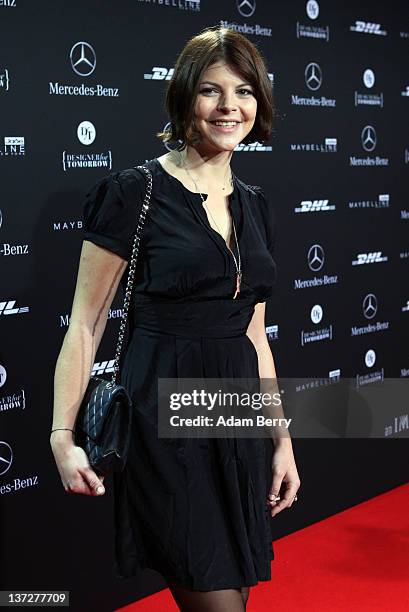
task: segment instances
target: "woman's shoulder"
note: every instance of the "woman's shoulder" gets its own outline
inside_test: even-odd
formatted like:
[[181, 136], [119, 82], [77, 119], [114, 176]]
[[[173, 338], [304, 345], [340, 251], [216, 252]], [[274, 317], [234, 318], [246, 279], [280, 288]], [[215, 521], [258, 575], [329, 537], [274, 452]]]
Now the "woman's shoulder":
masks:
[[129, 202], [135, 202], [135, 197], [139, 198], [144, 194], [146, 187], [146, 179], [143, 170], [137, 167], [129, 167], [108, 172], [104, 174], [89, 184], [85, 194], [86, 209], [98, 207], [107, 199], [113, 203], [121, 204], [121, 208]]
[[125, 259], [129, 260], [134, 233], [144, 199], [145, 191], [145, 181], [144, 172], [135, 167], [113, 171], [106, 174], [93, 183], [91, 187], [87, 192], [83, 204], [83, 216], [84, 238], [113, 251]]
[[114, 182], [118, 184], [123, 189], [135, 187], [139, 188], [144, 185], [145, 181], [145, 174], [140, 166], [134, 166], [132, 167], [128, 167], [110, 172], [106, 174], [100, 179], [103, 182], [108, 183]]

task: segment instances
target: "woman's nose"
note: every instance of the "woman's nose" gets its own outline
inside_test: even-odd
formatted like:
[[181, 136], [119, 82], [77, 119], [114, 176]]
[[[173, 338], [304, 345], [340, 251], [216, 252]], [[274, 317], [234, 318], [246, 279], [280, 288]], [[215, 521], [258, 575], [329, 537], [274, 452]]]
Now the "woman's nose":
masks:
[[223, 110], [230, 111], [235, 109], [236, 107], [232, 96], [227, 94], [221, 98], [219, 103], [218, 108], [223, 111]]
[[223, 112], [229, 113], [232, 111], [236, 110], [236, 109], [235, 105], [226, 103], [224, 104], [219, 105], [219, 110]]

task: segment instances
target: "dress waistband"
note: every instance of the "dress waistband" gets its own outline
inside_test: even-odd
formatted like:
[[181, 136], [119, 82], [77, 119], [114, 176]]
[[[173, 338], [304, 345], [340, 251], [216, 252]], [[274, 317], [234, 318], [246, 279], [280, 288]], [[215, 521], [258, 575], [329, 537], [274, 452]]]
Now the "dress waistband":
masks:
[[144, 331], [183, 336], [226, 338], [241, 336], [245, 335], [254, 310], [254, 302], [246, 300], [218, 299], [196, 302], [165, 302], [153, 299], [135, 304], [133, 314], [133, 332]]

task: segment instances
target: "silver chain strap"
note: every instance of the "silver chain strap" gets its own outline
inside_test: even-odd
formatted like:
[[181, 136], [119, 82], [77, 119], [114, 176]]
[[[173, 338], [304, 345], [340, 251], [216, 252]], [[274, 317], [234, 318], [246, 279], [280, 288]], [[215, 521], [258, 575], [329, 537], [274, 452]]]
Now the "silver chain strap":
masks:
[[125, 295], [117, 345], [114, 362], [112, 378], [108, 386], [112, 387], [116, 384], [116, 380], [119, 370], [119, 362], [121, 354], [130, 303], [138, 253], [143, 226], [150, 206], [150, 200], [152, 189], [152, 175], [149, 169], [142, 165], [134, 167], [144, 171], [147, 176], [147, 185], [145, 197], [143, 202], [133, 243], [132, 251], [127, 282], [125, 290]]

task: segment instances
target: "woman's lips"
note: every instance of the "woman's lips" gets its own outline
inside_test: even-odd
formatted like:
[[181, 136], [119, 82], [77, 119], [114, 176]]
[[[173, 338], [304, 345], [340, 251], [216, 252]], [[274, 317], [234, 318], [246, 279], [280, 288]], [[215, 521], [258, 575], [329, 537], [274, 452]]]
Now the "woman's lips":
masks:
[[218, 125], [214, 122], [210, 122], [211, 126], [216, 130], [223, 133], [227, 133], [235, 131], [240, 125], [240, 122], [235, 122], [235, 125], [228, 126]]

